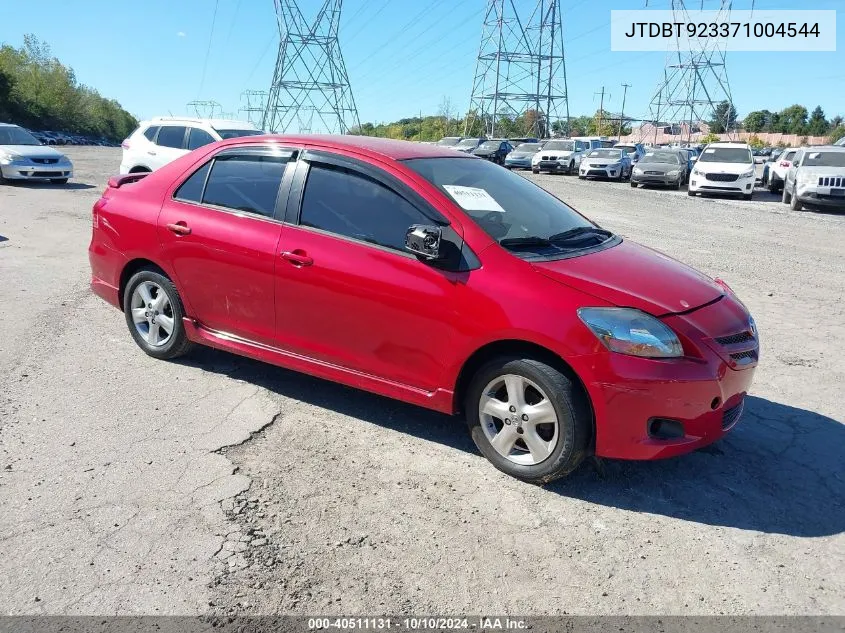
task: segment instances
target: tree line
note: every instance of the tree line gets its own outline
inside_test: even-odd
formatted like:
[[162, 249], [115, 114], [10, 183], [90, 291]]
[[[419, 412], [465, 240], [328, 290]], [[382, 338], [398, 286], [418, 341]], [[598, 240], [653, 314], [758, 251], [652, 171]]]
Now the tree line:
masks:
[[[718, 134], [733, 130], [742, 130], [756, 134], [764, 132], [829, 137], [831, 143], [845, 136], [845, 123], [842, 116], [835, 116], [828, 120], [820, 105], [811, 112], [804, 106], [794, 105], [777, 112], [761, 110], [748, 113], [744, 120], [740, 120], [733, 105], [725, 101], [716, 105], [708, 124], [711, 133]], [[472, 112], [462, 117], [457, 115], [448, 98], [444, 98], [436, 115], [405, 118], [389, 123], [365, 123], [349, 131], [354, 134], [420, 141], [435, 141], [445, 136], [483, 136], [491, 127], [491, 121], [484, 121]], [[551, 126], [554, 135], [571, 136], [625, 136], [631, 133], [631, 120], [599, 109], [591, 116], [571, 116], [567, 127], [566, 120], [554, 121]], [[498, 116], [494, 132], [497, 137], [509, 138], [535, 135], [537, 130], [544, 136], [542, 114], [530, 109], [519, 116]], [[540, 125], [534, 125], [540, 119]]]
[[117, 101], [102, 97], [96, 90], [78, 82], [72, 69], [64, 65], [53, 56], [49, 46], [32, 35], [26, 35], [20, 48], [4, 45], [0, 46], [0, 121], [13, 123], [36, 130], [53, 130], [118, 141], [127, 137], [139, 124]]

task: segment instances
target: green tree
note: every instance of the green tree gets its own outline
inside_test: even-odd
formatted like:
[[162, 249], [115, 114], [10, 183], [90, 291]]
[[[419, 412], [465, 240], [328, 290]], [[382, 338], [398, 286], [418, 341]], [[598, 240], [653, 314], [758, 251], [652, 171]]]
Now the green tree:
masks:
[[828, 133], [829, 129], [829, 124], [826, 118], [823, 110], [821, 106], [817, 106], [810, 116], [809, 121], [806, 127], [808, 134], [815, 136], [822, 136]]
[[718, 135], [711, 132], [705, 136], [700, 139], [700, 143], [706, 144], [719, 141], [720, 137]]
[[766, 146], [766, 144], [755, 134], [750, 136], [747, 142], [753, 148], [758, 149]]
[[713, 133], [719, 134], [735, 128], [737, 119], [737, 112], [733, 104], [726, 100], [716, 105], [714, 109], [712, 119], [708, 122], [710, 129]]
[[753, 133], [761, 132], [765, 130], [769, 122], [772, 113], [767, 110], [760, 110], [747, 113], [742, 125], [746, 131]]
[[835, 143], [845, 136], [845, 126], [841, 125], [833, 129], [829, 138], [829, 143]]
[[779, 113], [779, 123], [777, 131], [784, 133], [801, 135], [806, 133], [806, 128], [808, 116], [807, 107], [796, 104], [786, 108]]

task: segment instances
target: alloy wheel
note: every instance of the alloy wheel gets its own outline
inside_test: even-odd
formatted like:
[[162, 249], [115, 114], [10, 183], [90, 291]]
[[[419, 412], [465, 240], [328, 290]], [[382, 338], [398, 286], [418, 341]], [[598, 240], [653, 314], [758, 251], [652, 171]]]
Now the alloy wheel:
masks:
[[162, 347], [170, 340], [174, 330], [174, 317], [171, 303], [164, 289], [156, 283], [149, 281], [143, 281], [133, 290], [130, 307], [132, 319], [136, 329], [146, 343], [152, 347]]
[[481, 427], [490, 443], [499, 454], [516, 464], [528, 466], [536, 465], [548, 458], [556, 447], [559, 437], [559, 425], [557, 415], [551, 401], [538, 385], [524, 376], [513, 374], [503, 374], [491, 380], [483, 391], [479, 403], [479, 416]]

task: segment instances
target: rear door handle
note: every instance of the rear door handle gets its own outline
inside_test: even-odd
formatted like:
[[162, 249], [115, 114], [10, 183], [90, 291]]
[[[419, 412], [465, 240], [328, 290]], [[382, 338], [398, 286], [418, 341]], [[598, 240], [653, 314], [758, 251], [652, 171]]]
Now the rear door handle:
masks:
[[184, 222], [179, 222], [177, 223], [173, 223], [167, 224], [167, 228], [172, 232], [178, 235], [189, 235], [191, 232], [191, 228], [187, 226]]
[[281, 256], [295, 266], [300, 267], [305, 266], [309, 266], [313, 264], [313, 259], [300, 249], [297, 249], [293, 251], [286, 251], [281, 253]]
[[156, 152], [152, 151], [148, 151], [147, 153], [152, 156], [155, 156], [156, 154]]

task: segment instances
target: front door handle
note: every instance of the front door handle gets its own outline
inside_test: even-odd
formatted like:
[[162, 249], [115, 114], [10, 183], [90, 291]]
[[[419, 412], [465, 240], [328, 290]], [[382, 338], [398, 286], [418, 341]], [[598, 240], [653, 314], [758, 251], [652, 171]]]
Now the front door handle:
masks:
[[187, 226], [185, 222], [179, 222], [167, 224], [167, 228], [172, 232], [178, 235], [189, 235], [191, 232], [191, 228]]
[[286, 251], [281, 253], [281, 256], [295, 266], [300, 267], [313, 265], [313, 259], [300, 249], [297, 249], [293, 251]]

